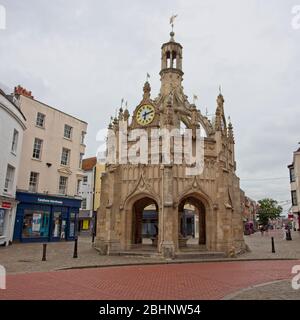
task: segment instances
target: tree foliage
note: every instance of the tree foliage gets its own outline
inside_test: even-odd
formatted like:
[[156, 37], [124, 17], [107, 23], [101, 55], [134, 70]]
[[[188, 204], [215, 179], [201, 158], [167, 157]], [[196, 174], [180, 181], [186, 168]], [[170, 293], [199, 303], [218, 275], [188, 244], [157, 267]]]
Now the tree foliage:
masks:
[[263, 225], [267, 225], [269, 221], [269, 219], [275, 219], [279, 217], [282, 212], [282, 207], [277, 204], [279, 203], [275, 200], [270, 198], [266, 198], [258, 201], [259, 206], [258, 211], [258, 215], [259, 223]]

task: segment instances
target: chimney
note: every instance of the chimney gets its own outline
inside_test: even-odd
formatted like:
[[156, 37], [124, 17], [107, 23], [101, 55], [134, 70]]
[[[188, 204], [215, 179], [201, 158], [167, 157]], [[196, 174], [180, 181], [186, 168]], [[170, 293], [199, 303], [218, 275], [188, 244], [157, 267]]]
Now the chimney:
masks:
[[14, 88], [14, 95], [22, 95], [29, 98], [34, 99], [34, 96], [33, 96], [31, 91], [26, 90], [26, 89], [19, 85], [18, 86]]

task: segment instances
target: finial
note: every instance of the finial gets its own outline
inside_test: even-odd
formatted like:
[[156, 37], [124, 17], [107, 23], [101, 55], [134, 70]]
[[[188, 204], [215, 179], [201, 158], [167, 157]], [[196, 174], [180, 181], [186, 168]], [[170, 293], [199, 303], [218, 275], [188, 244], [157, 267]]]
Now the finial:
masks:
[[193, 103], [194, 105], [197, 99], [198, 101], [198, 96], [194, 94], [193, 97]]
[[169, 41], [174, 41], [174, 34], [175, 36], [174, 29], [174, 22], [178, 15], [177, 14], [175, 15], [173, 14], [170, 19], [170, 24], [172, 28], [171, 33], [170, 31], [171, 40]]
[[221, 85], [219, 85], [219, 95], [222, 95]]
[[148, 72], [146, 75], [146, 82], [149, 82], [150, 76], [150, 74]]

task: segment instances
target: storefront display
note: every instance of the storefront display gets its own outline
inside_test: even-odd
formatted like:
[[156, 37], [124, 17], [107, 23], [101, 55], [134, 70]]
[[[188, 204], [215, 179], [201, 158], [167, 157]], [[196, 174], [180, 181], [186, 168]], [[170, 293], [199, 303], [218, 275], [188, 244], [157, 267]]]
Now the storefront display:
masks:
[[48, 237], [49, 231], [49, 220], [50, 212], [46, 212], [29, 210], [24, 210], [23, 229], [23, 237]]
[[26, 192], [17, 192], [17, 198], [20, 202], [17, 209], [17, 217], [14, 232], [14, 240], [25, 242], [38, 241], [49, 241], [74, 240], [77, 236], [77, 225], [79, 210], [81, 203], [80, 199], [54, 197], [42, 195], [25, 193]]

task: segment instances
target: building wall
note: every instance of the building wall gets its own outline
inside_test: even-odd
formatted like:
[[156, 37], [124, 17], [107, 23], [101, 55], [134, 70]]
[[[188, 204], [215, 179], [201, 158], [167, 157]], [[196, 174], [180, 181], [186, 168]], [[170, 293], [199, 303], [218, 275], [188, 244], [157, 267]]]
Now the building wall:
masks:
[[300, 148], [298, 152], [297, 150], [294, 154], [294, 160], [293, 165], [295, 172], [295, 182], [291, 182], [291, 191], [295, 190], [296, 191], [298, 204], [292, 207], [293, 214], [294, 213], [298, 213], [300, 210]]
[[95, 182], [95, 189], [94, 206], [94, 211], [97, 211], [100, 206], [101, 198], [100, 200], [101, 184], [101, 176], [104, 171], [105, 173], [105, 165], [103, 164], [97, 163], [96, 165]]
[[94, 179], [94, 170], [90, 170], [88, 171], [84, 171], [83, 175], [87, 177], [87, 181], [86, 182], [82, 181], [80, 185], [80, 189], [79, 194], [82, 198], [82, 199], [86, 199], [86, 208], [81, 208], [84, 210], [88, 210], [92, 212], [93, 210], [93, 199]]
[[[0, 94], [0, 148], [1, 152], [0, 157], [0, 209], [2, 206], [3, 202], [9, 202], [12, 208], [5, 210], [4, 221], [4, 234], [0, 240], [0, 244], [4, 243], [8, 244], [8, 242], [12, 240], [16, 211], [16, 201], [15, 201], [17, 177], [20, 171], [21, 154], [23, 138], [23, 133], [25, 129], [25, 120], [20, 112], [7, 98]], [[15, 168], [12, 186], [10, 190], [5, 191], [4, 189], [7, 169], [8, 164]], [[18, 130], [18, 137], [16, 152], [12, 152], [12, 145], [14, 130]]]
[[[87, 131], [87, 124], [84, 122], [33, 99], [24, 96], [20, 96], [20, 106], [27, 119], [28, 129], [25, 133], [22, 152], [22, 169], [18, 177], [17, 188], [21, 190], [28, 190], [29, 186], [30, 173], [31, 171], [39, 173], [39, 178], [37, 190], [38, 193], [45, 193], [55, 195], [59, 194], [58, 188], [60, 175], [68, 177], [68, 185], [66, 195], [73, 196], [77, 194], [77, 186], [78, 180], [81, 180], [83, 172], [80, 168], [80, 153], [84, 153], [85, 149], [85, 145], [81, 143], [81, 133]], [[41, 160], [36, 160], [32, 158], [34, 142], [35, 138], [43, 139], [43, 143], [41, 156]], [[61, 165], [61, 156], [63, 147], [71, 150], [70, 161], [68, 166]], [[36, 119], [38, 111], [45, 115], [45, 128], [36, 127]], [[65, 124], [70, 125], [73, 129], [71, 140], [64, 138], [64, 128]]]

